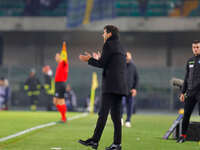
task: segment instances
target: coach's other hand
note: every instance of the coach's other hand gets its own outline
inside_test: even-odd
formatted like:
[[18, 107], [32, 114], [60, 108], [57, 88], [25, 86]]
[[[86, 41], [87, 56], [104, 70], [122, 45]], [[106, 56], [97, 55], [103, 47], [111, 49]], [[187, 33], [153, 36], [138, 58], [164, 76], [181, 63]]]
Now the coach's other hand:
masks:
[[137, 94], [137, 90], [136, 89], [133, 89], [131, 90], [131, 94], [134, 98]]
[[98, 50], [98, 53], [93, 52], [92, 56], [93, 55], [92, 57], [97, 60], [99, 60], [99, 59], [101, 56], [100, 52]]
[[88, 60], [92, 57], [90, 53], [86, 52], [85, 51], [85, 55], [79, 55], [79, 59], [84, 62], [88, 62]]

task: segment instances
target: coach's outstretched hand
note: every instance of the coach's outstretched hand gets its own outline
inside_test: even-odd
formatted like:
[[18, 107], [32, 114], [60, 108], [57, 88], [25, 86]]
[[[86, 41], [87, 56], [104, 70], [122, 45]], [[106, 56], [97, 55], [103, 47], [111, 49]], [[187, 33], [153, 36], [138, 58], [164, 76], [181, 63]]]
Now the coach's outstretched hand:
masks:
[[79, 55], [79, 59], [84, 62], [88, 62], [88, 60], [92, 57], [90, 53], [86, 52], [85, 51], [85, 55]]
[[92, 57], [97, 60], [99, 60], [100, 56], [101, 58], [101, 54], [98, 50], [97, 54], [96, 52], [93, 52], [92, 56], [93, 55]]

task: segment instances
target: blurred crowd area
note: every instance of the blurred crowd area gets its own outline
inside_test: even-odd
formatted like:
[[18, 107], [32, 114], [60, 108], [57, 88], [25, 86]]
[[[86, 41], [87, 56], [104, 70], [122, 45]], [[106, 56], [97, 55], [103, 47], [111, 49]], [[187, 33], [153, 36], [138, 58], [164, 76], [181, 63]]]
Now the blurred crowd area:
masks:
[[[101, 14], [105, 14], [109, 15], [111, 12], [112, 17], [121, 16], [135, 16], [133, 17], [140, 16], [148, 17], [165, 16], [199, 16], [200, 14], [199, 0], [93, 0], [94, 6], [95, 8], [93, 14], [97, 13], [99, 11], [105, 10], [105, 8], [109, 6], [109, 10], [105, 12], [101, 12]], [[87, 0], [31, 0], [0, 0], [0, 16], [66, 16], [71, 13], [74, 9], [79, 8], [79, 10], [84, 9], [88, 3]]]

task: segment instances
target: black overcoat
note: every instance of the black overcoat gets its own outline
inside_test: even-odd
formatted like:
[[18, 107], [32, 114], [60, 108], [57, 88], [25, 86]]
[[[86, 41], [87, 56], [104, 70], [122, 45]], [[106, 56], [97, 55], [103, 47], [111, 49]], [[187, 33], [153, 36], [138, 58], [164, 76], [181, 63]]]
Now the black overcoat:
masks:
[[110, 36], [112, 37], [108, 38], [106, 42], [104, 43], [102, 52], [101, 57], [97, 60], [93, 58], [90, 58], [88, 62], [88, 64], [96, 67], [103, 68], [102, 79], [102, 92], [103, 94], [107, 93], [110, 94], [127, 95], [128, 93], [128, 89], [126, 75], [127, 68], [126, 63], [126, 54], [122, 47], [118, 38], [116, 37]]

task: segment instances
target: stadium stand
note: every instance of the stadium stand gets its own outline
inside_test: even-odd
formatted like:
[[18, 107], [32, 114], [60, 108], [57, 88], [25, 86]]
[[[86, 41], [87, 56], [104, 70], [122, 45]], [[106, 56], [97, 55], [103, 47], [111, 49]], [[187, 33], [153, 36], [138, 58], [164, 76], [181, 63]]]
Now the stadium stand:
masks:
[[182, 2], [183, 3], [176, 6], [175, 7], [171, 12], [169, 15], [172, 16], [198, 16], [199, 8], [198, 9], [199, 5], [199, 0], [186, 0]]
[[[163, 16], [198, 16], [199, 14], [199, 0], [148, 0], [147, 12], [146, 16], [152, 17]], [[114, 7], [113, 11], [117, 12], [116, 13], [116, 16], [125, 16], [132, 17], [130, 16], [139, 17], [141, 16], [139, 8], [138, 0], [117, 0], [113, 1], [113, 3]], [[26, 7], [25, 2], [24, 0], [1, 0], [0, 3], [0, 16], [23, 16], [24, 8]], [[62, 0], [58, 5], [57, 7], [53, 9], [49, 9], [41, 7], [40, 6], [39, 15], [42, 16], [66, 16], [68, 3], [67, 5], [67, 0]]]
[[21, 16], [23, 12], [25, 5], [24, 6], [24, 1], [22, 0], [1, 0], [0, 3], [0, 16]]
[[[24, 10], [26, 6], [26, 4], [24, 0], [1, 0], [0, 3], [0, 16], [23, 16], [24, 14]], [[62, 0], [58, 5], [56, 8], [52, 9], [45, 8], [41, 6], [39, 12], [40, 12], [40, 16], [66, 16], [67, 6], [67, 0]]]

